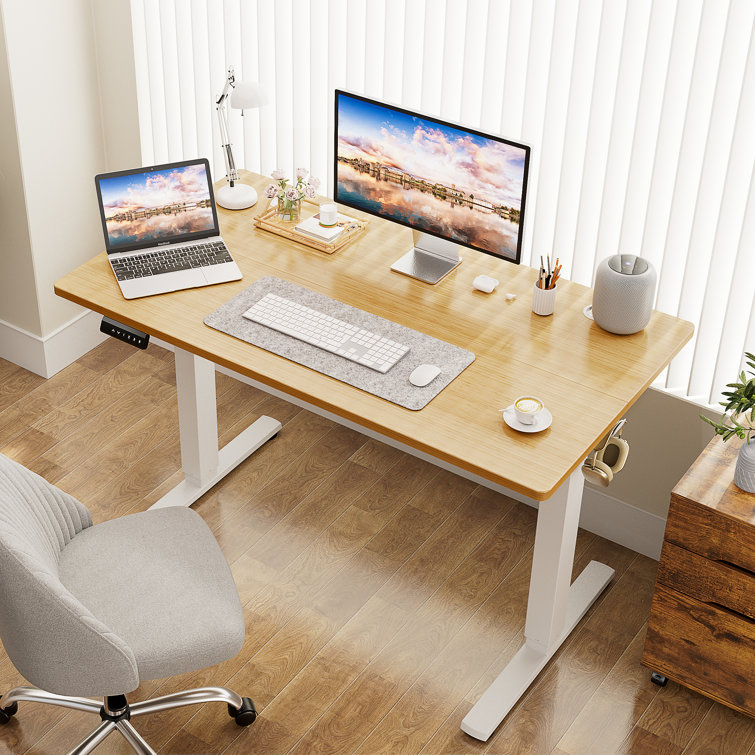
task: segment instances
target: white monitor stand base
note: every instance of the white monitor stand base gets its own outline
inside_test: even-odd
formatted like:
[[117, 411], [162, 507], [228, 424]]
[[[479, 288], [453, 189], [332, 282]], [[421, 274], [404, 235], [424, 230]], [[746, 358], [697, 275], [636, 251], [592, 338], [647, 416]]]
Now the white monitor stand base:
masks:
[[391, 270], [417, 279], [432, 285], [437, 283], [444, 278], [461, 263], [457, 244], [423, 233], [413, 232], [415, 247], [391, 265]]

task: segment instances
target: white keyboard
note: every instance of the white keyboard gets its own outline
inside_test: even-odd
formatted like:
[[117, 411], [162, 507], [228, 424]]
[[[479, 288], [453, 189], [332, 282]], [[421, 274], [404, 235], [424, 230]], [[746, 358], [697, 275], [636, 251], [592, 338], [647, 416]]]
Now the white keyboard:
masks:
[[289, 299], [268, 293], [242, 315], [248, 319], [337, 355], [385, 374], [409, 351], [408, 347], [360, 328]]

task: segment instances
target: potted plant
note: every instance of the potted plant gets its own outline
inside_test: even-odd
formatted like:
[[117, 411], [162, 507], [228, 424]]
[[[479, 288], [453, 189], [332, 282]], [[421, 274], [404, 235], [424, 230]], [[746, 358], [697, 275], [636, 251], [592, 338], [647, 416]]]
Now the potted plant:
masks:
[[753, 425], [755, 405], [755, 355], [745, 351], [746, 361], [750, 378], [742, 371], [736, 382], [727, 384], [732, 390], [723, 392], [724, 401], [719, 402], [724, 408], [724, 413], [718, 423], [700, 414], [703, 420], [714, 427], [716, 434], [721, 436], [724, 442], [735, 435], [745, 441], [740, 449], [735, 468], [734, 483], [747, 492], [755, 493], [755, 426]]

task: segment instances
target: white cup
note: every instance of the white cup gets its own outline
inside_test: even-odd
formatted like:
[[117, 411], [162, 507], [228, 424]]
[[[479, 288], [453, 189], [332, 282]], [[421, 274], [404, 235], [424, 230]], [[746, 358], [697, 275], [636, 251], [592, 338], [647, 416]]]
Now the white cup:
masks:
[[517, 419], [520, 423], [527, 425], [533, 424], [537, 415], [544, 407], [543, 402], [535, 397], [530, 395], [521, 396], [514, 401], [514, 408]]
[[319, 210], [319, 222], [321, 226], [331, 227], [336, 225], [337, 221], [337, 205], [331, 203], [329, 204], [321, 204]]

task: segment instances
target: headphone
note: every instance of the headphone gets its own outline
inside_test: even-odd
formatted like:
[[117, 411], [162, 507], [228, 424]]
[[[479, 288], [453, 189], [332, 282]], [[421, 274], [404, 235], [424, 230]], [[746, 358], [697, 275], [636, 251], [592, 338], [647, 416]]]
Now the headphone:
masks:
[[614, 475], [622, 470], [627, 459], [629, 451], [629, 444], [622, 436], [623, 429], [626, 419], [621, 419], [611, 430], [601, 448], [595, 449], [585, 461], [582, 467], [582, 471], [586, 480], [607, 487], [613, 479]]

